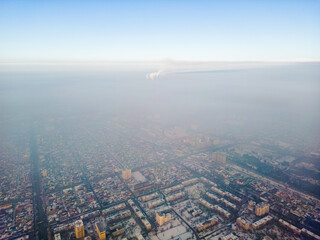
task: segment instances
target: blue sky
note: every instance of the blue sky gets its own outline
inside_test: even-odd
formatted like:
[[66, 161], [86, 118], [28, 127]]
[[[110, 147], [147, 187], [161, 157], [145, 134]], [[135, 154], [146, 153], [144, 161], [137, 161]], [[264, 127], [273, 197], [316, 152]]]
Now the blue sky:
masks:
[[1, 0], [0, 5], [0, 62], [39, 61], [83, 61], [162, 60], [166, 59], [200, 61], [227, 61], [290, 60], [305, 59], [316, 60], [320, 59], [320, 1], [269, 0], [251, 1], [212, 1], [104, 1], [29, 1]]

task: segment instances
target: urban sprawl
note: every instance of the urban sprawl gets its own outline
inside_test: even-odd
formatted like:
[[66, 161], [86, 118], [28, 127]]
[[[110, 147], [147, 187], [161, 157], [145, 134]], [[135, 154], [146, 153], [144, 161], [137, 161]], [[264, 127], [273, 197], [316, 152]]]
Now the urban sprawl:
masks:
[[[80, 125], [59, 121], [46, 125], [34, 123], [33, 129], [21, 133], [19, 129], [12, 133], [12, 139], [1, 139], [0, 176], [0, 240], [15, 239], [140, 239], [220, 239], [225, 240], [248, 239], [320, 239], [320, 203], [319, 199], [282, 181], [260, 173], [249, 160], [246, 165], [236, 159], [256, 159], [275, 168], [281, 169], [281, 163], [286, 162], [290, 165], [293, 160], [290, 155], [294, 147], [284, 143], [267, 139], [243, 142], [221, 134], [202, 134], [196, 131], [191, 132], [179, 127], [148, 126], [139, 128], [126, 128], [126, 124], [117, 119], [92, 126], [88, 123]], [[281, 156], [270, 148], [266, 151], [265, 145], [284, 150]], [[311, 157], [318, 153], [307, 153]], [[312, 182], [318, 186], [319, 182]]]

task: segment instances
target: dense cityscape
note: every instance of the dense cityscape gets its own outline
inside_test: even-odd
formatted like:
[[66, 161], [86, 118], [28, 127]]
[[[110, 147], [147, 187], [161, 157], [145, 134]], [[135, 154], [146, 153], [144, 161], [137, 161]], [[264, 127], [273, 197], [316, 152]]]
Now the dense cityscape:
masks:
[[[316, 193], [294, 187], [286, 182], [258, 169], [262, 163], [286, 174], [296, 168], [294, 146], [267, 138], [249, 142], [220, 134], [200, 134], [195, 126], [189, 130], [177, 126], [165, 127], [158, 124], [151, 125], [146, 123], [139, 126], [123, 120], [115, 118], [104, 122], [83, 120], [82, 124], [75, 124], [69, 119], [52, 120], [48, 123], [34, 122], [32, 128], [21, 134], [21, 129], [15, 129], [19, 134], [12, 132], [10, 139], [2, 139], [1, 146], [1, 220], [0, 230], [1, 239], [143, 239], [319, 239], [320, 202]], [[306, 148], [305, 159], [309, 160], [298, 164], [312, 165], [312, 161], [319, 159], [319, 152], [309, 152]], [[304, 184], [313, 184], [319, 188], [319, 181], [303, 176]]]

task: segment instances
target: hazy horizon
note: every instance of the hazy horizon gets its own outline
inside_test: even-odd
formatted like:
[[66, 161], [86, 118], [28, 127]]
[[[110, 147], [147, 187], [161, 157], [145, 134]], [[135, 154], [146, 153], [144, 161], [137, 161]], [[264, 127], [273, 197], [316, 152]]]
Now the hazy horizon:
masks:
[[[147, 121], [150, 116], [159, 115], [164, 124], [184, 125], [190, 121], [189, 128], [192, 124], [200, 126], [204, 130], [233, 132], [235, 136], [241, 137], [241, 135], [259, 136], [278, 133], [284, 139], [288, 135], [302, 139], [319, 147], [318, 135], [320, 128], [320, 116], [319, 112], [320, 94], [320, 63], [314, 63], [229, 64], [208, 65], [194, 64], [177, 64], [143, 68], [144, 65], [138, 65], [135, 70], [118, 65], [115, 69], [109, 66], [87, 69], [77, 66], [73, 69], [64, 68], [39, 71], [0, 71], [1, 97], [1, 106], [3, 119], [14, 112], [30, 116], [31, 112], [37, 116], [47, 116], [51, 118], [63, 117], [64, 111], [79, 117], [87, 112], [91, 113], [92, 117], [98, 114], [109, 115], [114, 117], [125, 116], [136, 120]], [[154, 79], [149, 79], [150, 74], [160, 72]]]

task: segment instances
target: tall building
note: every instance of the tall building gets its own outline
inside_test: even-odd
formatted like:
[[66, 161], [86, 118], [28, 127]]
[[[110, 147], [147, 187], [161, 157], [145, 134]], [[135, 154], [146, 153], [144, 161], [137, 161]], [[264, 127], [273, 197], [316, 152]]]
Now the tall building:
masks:
[[258, 205], [256, 205], [255, 209], [255, 213], [257, 216], [261, 216], [267, 213], [269, 213], [269, 209], [270, 205], [266, 203], [262, 203]]
[[250, 226], [250, 223], [246, 220], [240, 217], [236, 219], [238, 220], [237, 221], [238, 225], [246, 230], [249, 230]]
[[219, 154], [215, 152], [212, 154], [212, 160], [218, 162], [222, 163], [226, 163], [226, 156], [224, 155]]
[[74, 225], [75, 234], [77, 239], [83, 238], [85, 235], [84, 229], [84, 225], [82, 220], [77, 220]]
[[95, 223], [97, 233], [100, 240], [106, 240], [106, 232], [101, 222], [96, 222], [98, 223]]
[[161, 226], [165, 223], [171, 220], [172, 218], [171, 214], [165, 214], [161, 216], [156, 212], [155, 211], [156, 215], [156, 222]]
[[125, 169], [127, 170], [123, 170], [122, 173], [122, 178], [125, 180], [127, 180], [131, 178], [131, 169]]

